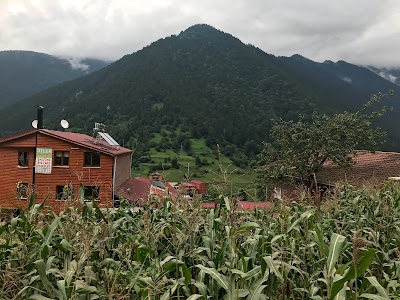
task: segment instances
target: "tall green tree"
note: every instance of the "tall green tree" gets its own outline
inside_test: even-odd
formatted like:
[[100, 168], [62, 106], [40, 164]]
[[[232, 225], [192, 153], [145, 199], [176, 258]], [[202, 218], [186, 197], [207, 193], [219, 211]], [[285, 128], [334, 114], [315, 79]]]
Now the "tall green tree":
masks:
[[297, 181], [309, 186], [313, 184], [314, 178], [323, 167], [325, 162], [330, 161], [344, 167], [350, 166], [352, 162], [351, 154], [355, 154], [355, 150], [360, 148], [374, 150], [385, 141], [386, 133], [381, 128], [372, 126], [372, 121], [391, 109], [385, 106], [373, 110], [383, 98], [393, 95], [393, 90], [385, 94], [380, 93], [372, 96], [370, 100], [359, 110], [355, 112], [343, 112], [330, 116], [314, 112], [310, 121], [306, 121], [304, 117], [300, 117], [298, 121], [285, 121], [281, 120], [274, 123], [271, 130], [272, 143], [264, 143], [262, 151], [258, 156], [257, 166], [256, 170], [263, 186], [276, 180]]

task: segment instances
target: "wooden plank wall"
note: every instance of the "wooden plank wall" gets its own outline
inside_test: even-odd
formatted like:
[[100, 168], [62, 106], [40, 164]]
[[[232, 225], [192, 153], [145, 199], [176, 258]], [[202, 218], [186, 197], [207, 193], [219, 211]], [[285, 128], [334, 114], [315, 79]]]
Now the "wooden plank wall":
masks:
[[[57, 212], [72, 204], [65, 201], [56, 200], [56, 185], [72, 185], [73, 187], [75, 196], [77, 196], [80, 185], [88, 186], [92, 185], [100, 187], [100, 201], [97, 203], [102, 207], [107, 206], [112, 208], [112, 188], [113, 166], [113, 157], [105, 154], [100, 153], [100, 167], [83, 167], [84, 152], [94, 152], [92, 150], [55, 138], [38, 133], [37, 147], [48, 148], [52, 148], [53, 152], [53, 165], [51, 174], [35, 174], [35, 191], [38, 195], [38, 202], [47, 197], [46, 205], [52, 205]], [[21, 207], [26, 207], [28, 200], [20, 200], [16, 198], [16, 188], [17, 182], [28, 182], [32, 189], [33, 179], [34, 152], [35, 140], [35, 134], [7, 142], [0, 146], [0, 207], [10, 208]], [[69, 151], [70, 155], [69, 160], [69, 166], [54, 166], [54, 151]], [[18, 167], [18, 151], [29, 151], [28, 167]]]

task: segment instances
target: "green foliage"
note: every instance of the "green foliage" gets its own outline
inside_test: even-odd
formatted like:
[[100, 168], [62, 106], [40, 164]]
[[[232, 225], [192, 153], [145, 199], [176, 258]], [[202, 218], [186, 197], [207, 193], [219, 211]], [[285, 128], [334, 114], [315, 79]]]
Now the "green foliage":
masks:
[[[134, 167], [138, 166], [142, 157], [148, 157], [150, 148], [154, 148], [159, 152], [166, 150], [194, 152], [193, 140], [205, 140], [207, 146], [214, 149], [216, 144], [220, 144], [222, 153], [229, 157], [237, 167], [246, 168], [259, 152], [262, 141], [270, 141], [269, 134], [272, 124], [271, 119], [297, 120], [299, 114], [310, 116], [314, 109], [324, 112], [336, 112], [346, 109], [351, 110], [365, 99], [365, 90], [386, 90], [393, 85], [375, 84], [384, 80], [365, 69], [340, 63], [340, 73], [351, 72], [354, 84], [350, 85], [341, 79], [342, 75], [334, 72], [326, 65], [311, 66], [314, 77], [308, 72], [298, 74], [299, 67], [292, 68], [283, 58], [274, 57], [253, 46], [244, 44], [234, 37], [206, 25], [196, 25], [176, 35], [162, 39], [135, 53], [127, 55], [105, 68], [89, 75], [51, 88], [0, 111], [0, 137], [31, 128], [31, 120], [35, 118], [35, 107], [42, 104], [45, 108], [45, 128], [60, 130], [59, 119], [68, 119], [72, 131], [92, 134], [93, 122], [101, 122], [107, 125], [107, 130], [123, 146], [134, 149]], [[392, 115], [390, 123], [391, 147], [400, 144], [394, 137], [400, 128], [397, 124], [398, 117]], [[324, 83], [329, 84], [337, 81], [342, 84], [332, 86], [327, 94]], [[365, 88], [354, 78], [363, 78]], [[156, 135], [159, 139], [156, 146], [152, 144]], [[321, 79], [314, 83], [310, 78]]]
[[355, 112], [345, 112], [328, 116], [314, 112], [309, 123], [303, 118], [295, 122], [281, 120], [273, 125], [271, 132], [274, 144], [264, 142], [264, 148], [258, 158], [258, 166], [257, 170], [264, 181], [279, 179], [299, 180], [304, 184], [312, 183], [315, 175], [322, 169], [325, 162], [329, 161], [347, 168], [351, 163], [351, 154], [358, 149], [375, 149], [384, 142], [385, 134], [381, 129], [372, 127], [372, 120], [386, 113], [389, 109], [384, 107], [376, 111], [371, 111], [372, 106], [380, 102], [382, 98], [392, 95], [394, 91], [390, 91], [386, 94], [373, 95], [370, 100], [359, 110]]
[[298, 299], [398, 299], [400, 295], [400, 261], [397, 253], [400, 229], [400, 187], [394, 183], [375, 190], [358, 190], [352, 187], [341, 188], [318, 209], [302, 203], [291, 206], [280, 205], [263, 211], [247, 212], [238, 211], [230, 198], [220, 197], [220, 209], [204, 211], [194, 203], [181, 203], [171, 200], [150, 202], [140, 210], [131, 207], [123, 200], [119, 209], [99, 209], [94, 202], [76, 206], [72, 200], [69, 208], [58, 216], [42, 204], [36, 204], [34, 197], [30, 202], [30, 208], [0, 226], [0, 299]]
[[[215, 152], [212, 148], [208, 147], [205, 140], [200, 138], [197, 139], [189, 138], [189, 132], [179, 129], [174, 131], [164, 126], [160, 134], [155, 134], [148, 143], [149, 147], [146, 151], [146, 155], [139, 155], [136, 150], [134, 154], [133, 170], [134, 176], [138, 176], [147, 177], [149, 172], [162, 172], [167, 180], [172, 181], [180, 182], [189, 171], [189, 179], [196, 179], [211, 183], [218, 183], [223, 181], [219, 166], [216, 161]], [[255, 179], [255, 172], [244, 164], [243, 162], [240, 167], [234, 165], [234, 161], [229, 159], [226, 155], [221, 154], [221, 163], [225, 168], [230, 166], [231, 172], [230, 180], [235, 183], [247, 183], [252, 184]], [[183, 140], [187, 140], [191, 146], [189, 152], [183, 148]]]
[[309, 115], [315, 107], [312, 99], [300, 91], [295, 82], [290, 82], [282, 72], [281, 65], [277, 59], [252, 46], [248, 46], [231, 36], [206, 25], [192, 27], [178, 35], [162, 39], [135, 53], [125, 56], [118, 61], [103, 69], [82, 78], [61, 84], [18, 103], [0, 112], [0, 132], [2, 136], [31, 128], [31, 120], [35, 118], [35, 107], [42, 104], [45, 108], [45, 126], [49, 129], [60, 129], [60, 119], [67, 119], [73, 131], [91, 134], [94, 122], [101, 122], [107, 125], [107, 130], [121, 145], [135, 149], [134, 156], [136, 165], [140, 157], [147, 156], [151, 147], [150, 142], [155, 135], [160, 135], [160, 141], [157, 140], [158, 152], [168, 149], [192, 153], [195, 146], [191, 143], [193, 139], [204, 139], [208, 147], [214, 148], [217, 143], [221, 145], [222, 154], [227, 149], [237, 165], [242, 167], [246, 166], [259, 150], [257, 145], [267, 139], [272, 118], [294, 119], [301, 113]]
[[107, 65], [104, 61], [89, 59], [83, 59], [80, 63], [88, 68], [72, 68], [68, 60], [41, 53], [26, 51], [0, 51], [0, 108], [17, 102], [17, 101], [65, 81], [71, 80], [93, 72]]

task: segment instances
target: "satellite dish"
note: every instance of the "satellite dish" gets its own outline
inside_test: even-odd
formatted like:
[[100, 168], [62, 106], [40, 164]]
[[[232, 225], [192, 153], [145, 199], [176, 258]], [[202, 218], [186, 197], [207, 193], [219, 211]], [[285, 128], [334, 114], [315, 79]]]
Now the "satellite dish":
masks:
[[38, 120], [33, 120], [31, 124], [33, 128], [37, 128], [38, 126]]
[[63, 121], [62, 119], [60, 123], [62, 127], [62, 128], [66, 129], [69, 128], [69, 122], [68, 121], [63, 119]]

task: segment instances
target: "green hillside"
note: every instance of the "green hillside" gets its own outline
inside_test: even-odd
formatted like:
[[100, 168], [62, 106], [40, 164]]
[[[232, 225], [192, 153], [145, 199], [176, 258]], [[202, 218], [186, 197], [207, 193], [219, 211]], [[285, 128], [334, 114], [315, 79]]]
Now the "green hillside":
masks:
[[71, 130], [90, 134], [95, 121], [107, 124], [108, 130], [119, 142], [124, 141], [124, 145], [135, 149], [136, 158], [147, 155], [150, 149], [149, 144], [153, 134], [161, 133], [162, 127], [174, 132], [180, 127], [194, 139], [204, 139], [207, 146], [213, 149], [219, 144], [222, 152], [231, 158], [237, 166], [245, 165], [255, 156], [262, 141], [268, 139], [271, 118], [295, 119], [300, 113], [309, 114], [315, 107], [313, 100], [300, 90], [295, 83], [289, 81], [281, 71], [280, 62], [273, 56], [267, 54], [254, 46], [246, 45], [236, 38], [206, 25], [196, 25], [175, 36], [162, 39], [135, 53], [126, 56], [105, 68], [87, 76], [51, 88], [1, 111], [0, 112], [0, 129], [3, 135], [30, 128], [37, 104], [45, 106], [45, 125], [49, 128], [59, 129], [59, 119], [67, 119], [71, 125]]
[[133, 175], [146, 177], [150, 172], [162, 172], [167, 180], [175, 182], [180, 182], [186, 179], [200, 179], [209, 183], [232, 182], [236, 184], [243, 184], [255, 182], [256, 175], [254, 171], [245, 165], [238, 167], [232, 160], [222, 153], [218, 152], [218, 148], [214, 149], [209, 148], [203, 138], [198, 139], [188, 138], [189, 133], [183, 135], [181, 131], [173, 132], [163, 129], [160, 134], [158, 133], [151, 138], [148, 144], [150, 148], [146, 155], [137, 158], [133, 170]]
[[[249, 168], [249, 163], [256, 155], [262, 142], [268, 140], [272, 119], [294, 120], [301, 114], [307, 118], [314, 109], [330, 113], [347, 109], [353, 109], [368, 100], [371, 90], [395, 86], [366, 69], [343, 63], [334, 64], [334, 68], [350, 70], [354, 85], [340, 79], [337, 72], [327, 66], [306, 60], [293, 58], [282, 59], [266, 53], [254, 46], [243, 44], [239, 39], [207, 25], [195, 25], [180, 33], [157, 41], [139, 51], [129, 55], [94, 73], [50, 88], [0, 111], [0, 132], [3, 136], [30, 128], [30, 123], [35, 117], [36, 105], [45, 106], [45, 127], [53, 129], [60, 129], [59, 121], [66, 118], [72, 126], [69, 130], [91, 134], [94, 122], [101, 122], [107, 125], [107, 131], [126, 147], [134, 149], [134, 166], [139, 174], [147, 173], [152, 168], [165, 169], [174, 158], [179, 159], [180, 169], [169, 168], [170, 178], [177, 178], [186, 172], [187, 164], [195, 166], [196, 156], [210, 164], [193, 170], [209, 180], [211, 175], [204, 173], [212, 167], [212, 154], [218, 145], [227, 164], [231, 162], [245, 174]], [[392, 136], [400, 135], [400, 126], [394, 126], [399, 118], [399, 111], [395, 110], [384, 125], [389, 129]], [[194, 151], [204, 145], [204, 155]], [[393, 139], [391, 145], [396, 148], [400, 143]], [[188, 153], [184, 147], [191, 144], [193, 149]], [[368, 86], [367, 90], [362, 89], [364, 79]]]
[[71, 63], [68, 59], [64, 59], [41, 53], [29, 51], [0, 51], [0, 108], [11, 104], [26, 97], [30, 96], [40, 91], [63, 82], [89, 74], [107, 65], [104, 61], [92, 59], [74, 60]]

